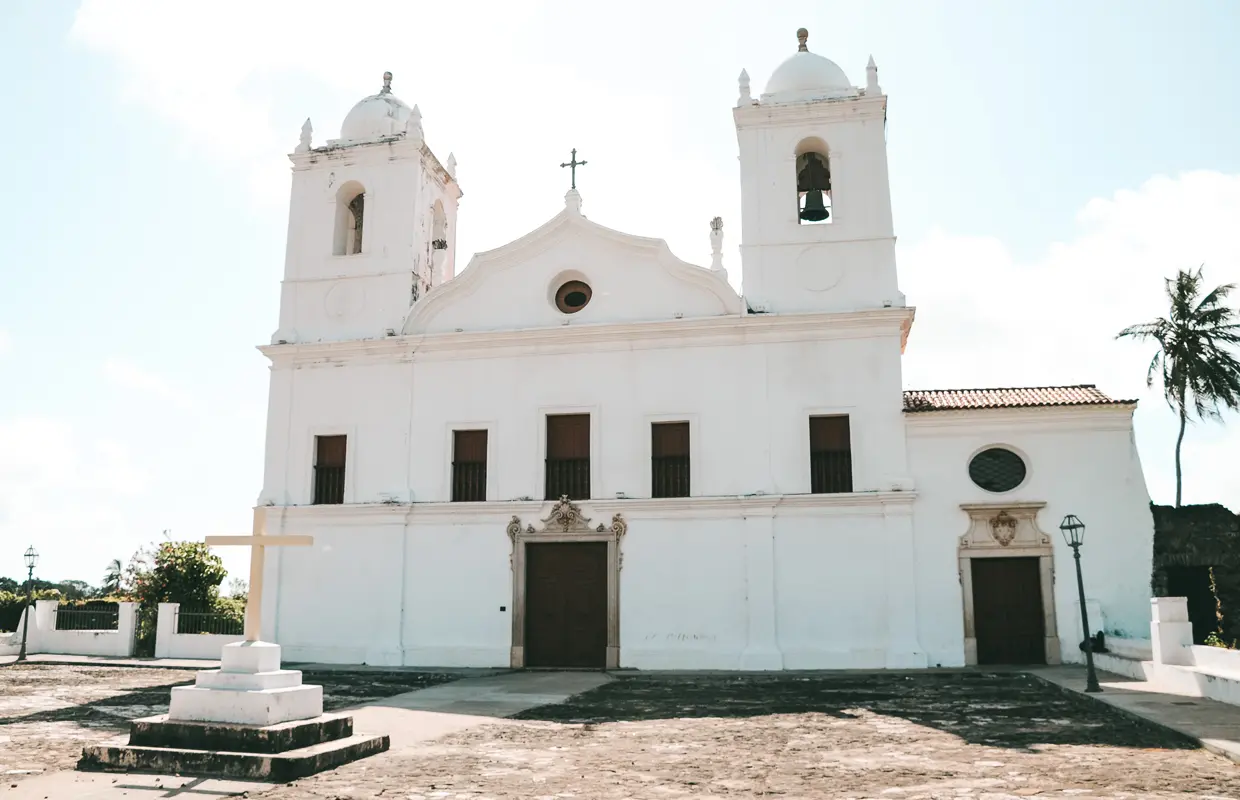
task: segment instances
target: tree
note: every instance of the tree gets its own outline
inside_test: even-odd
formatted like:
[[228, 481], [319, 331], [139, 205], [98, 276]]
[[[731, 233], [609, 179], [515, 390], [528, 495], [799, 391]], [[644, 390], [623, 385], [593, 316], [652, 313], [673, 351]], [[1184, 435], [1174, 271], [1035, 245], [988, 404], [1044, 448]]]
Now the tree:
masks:
[[104, 595], [113, 595], [121, 592], [124, 576], [124, 566], [120, 559], [112, 559], [106, 567], [100, 592]]
[[229, 581], [228, 590], [228, 597], [236, 599], [246, 599], [248, 596], [248, 581], [242, 578], [234, 577]]
[[218, 588], [227, 574], [222, 561], [202, 542], [162, 542], [148, 562], [146, 552], [139, 550], [130, 566], [133, 576], [133, 593], [143, 605], [151, 609], [161, 602], [173, 602], [204, 609], [210, 606], [218, 596]]
[[1175, 505], [1180, 508], [1182, 499], [1182, 475], [1181, 452], [1187, 422], [1192, 414], [1200, 419], [1221, 419], [1220, 406], [1240, 410], [1240, 363], [1229, 348], [1240, 343], [1240, 316], [1224, 302], [1236, 284], [1220, 285], [1201, 297], [1202, 277], [1200, 266], [1196, 271], [1180, 270], [1174, 279], [1165, 279], [1167, 297], [1170, 304], [1169, 316], [1125, 328], [1115, 338], [1132, 338], [1138, 341], [1153, 340], [1158, 346], [1147, 371], [1147, 386], [1152, 386], [1156, 375], [1160, 376], [1166, 401], [1179, 415], [1180, 426], [1175, 451], [1176, 495]]

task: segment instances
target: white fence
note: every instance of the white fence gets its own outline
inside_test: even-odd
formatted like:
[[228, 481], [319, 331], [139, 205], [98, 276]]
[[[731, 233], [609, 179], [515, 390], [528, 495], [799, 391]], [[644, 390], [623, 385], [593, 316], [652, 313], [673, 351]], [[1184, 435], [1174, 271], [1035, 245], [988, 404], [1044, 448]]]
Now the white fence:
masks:
[[[116, 630], [56, 630], [56, 619], [60, 606], [59, 600], [37, 600], [26, 634], [26, 649], [28, 654], [61, 654], [124, 657], [130, 657], [134, 654], [138, 604], [131, 602], [118, 603]], [[15, 632], [0, 635], [0, 655], [14, 655], [19, 652], [25, 613]]]
[[161, 603], [158, 607], [158, 615], [155, 654], [157, 658], [201, 659], [220, 659], [223, 645], [245, 640], [243, 635], [232, 635], [201, 633], [189, 634], [177, 634], [180, 605], [175, 603]]

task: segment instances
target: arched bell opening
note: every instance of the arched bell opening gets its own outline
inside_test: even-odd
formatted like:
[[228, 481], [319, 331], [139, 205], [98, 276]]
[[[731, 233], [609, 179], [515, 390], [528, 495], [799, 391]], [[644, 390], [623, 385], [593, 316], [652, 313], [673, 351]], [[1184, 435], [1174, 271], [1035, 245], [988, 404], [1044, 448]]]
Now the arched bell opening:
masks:
[[333, 247], [333, 255], [350, 255], [362, 253], [365, 194], [365, 189], [360, 183], [349, 181], [341, 186], [337, 193], [335, 228]]
[[832, 190], [829, 151], [825, 142], [819, 138], [811, 137], [801, 142], [796, 149], [796, 174], [798, 213], [798, 223], [803, 224], [825, 224], [833, 222], [832, 211]]

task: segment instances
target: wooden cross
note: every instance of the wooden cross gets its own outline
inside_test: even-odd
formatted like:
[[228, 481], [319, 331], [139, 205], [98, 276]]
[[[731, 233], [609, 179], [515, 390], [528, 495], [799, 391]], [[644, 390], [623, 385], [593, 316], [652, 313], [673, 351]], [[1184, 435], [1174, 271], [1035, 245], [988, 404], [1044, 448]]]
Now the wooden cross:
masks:
[[313, 537], [308, 535], [283, 535], [273, 536], [265, 534], [265, 508], [256, 508], [254, 512], [253, 534], [249, 536], [235, 535], [207, 536], [205, 542], [208, 546], [225, 545], [249, 545], [251, 549], [250, 575], [246, 607], [244, 632], [246, 641], [259, 641], [261, 618], [261, 604], [265, 547], [278, 546], [307, 546], [313, 544]]
[[576, 160], [576, 150], [574, 147], [571, 152], [571, 157], [570, 162], [566, 162], [559, 165], [562, 167], [570, 167], [571, 177], [571, 188], [575, 190], [575, 171], [577, 166], [587, 165], [585, 160], [579, 161]]

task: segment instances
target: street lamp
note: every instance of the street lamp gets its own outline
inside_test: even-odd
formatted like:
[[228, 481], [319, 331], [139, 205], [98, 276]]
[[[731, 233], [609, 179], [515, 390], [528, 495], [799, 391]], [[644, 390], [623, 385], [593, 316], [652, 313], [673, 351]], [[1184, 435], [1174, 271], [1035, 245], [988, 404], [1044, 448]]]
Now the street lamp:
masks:
[[26, 657], [26, 645], [29, 620], [32, 610], [33, 585], [32, 580], [33, 570], [38, 562], [39, 554], [32, 545], [24, 552], [24, 563], [28, 570], [26, 607], [23, 616], [23, 624], [21, 644], [17, 662], [24, 661]]
[[1102, 691], [1097, 679], [1093, 657], [1093, 640], [1090, 631], [1080, 560], [1080, 548], [1083, 543], [1085, 524], [1075, 515], [1070, 514], [1065, 516], [1059, 527], [1068, 545], [1072, 548], [1075, 561], [1082, 626], [1085, 638], [1084, 645], [1087, 669], [1087, 683], [1085, 691], [1092, 693]]

